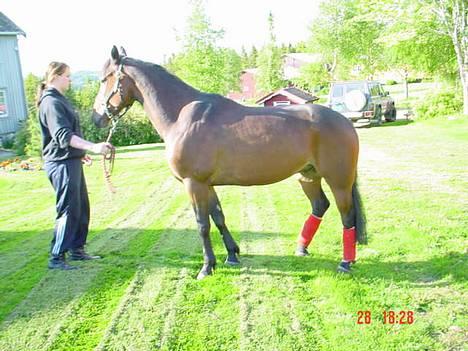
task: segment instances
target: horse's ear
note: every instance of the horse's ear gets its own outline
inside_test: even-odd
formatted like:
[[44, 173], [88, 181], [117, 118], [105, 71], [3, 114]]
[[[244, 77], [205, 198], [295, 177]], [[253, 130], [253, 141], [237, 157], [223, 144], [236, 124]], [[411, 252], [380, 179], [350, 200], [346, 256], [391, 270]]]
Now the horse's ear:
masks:
[[115, 65], [116, 64], [120, 64], [120, 55], [118, 50], [116, 46], [114, 45], [111, 51], [111, 57]]
[[121, 45], [120, 48], [120, 55], [123, 56], [127, 56], [127, 54], [125, 50]]

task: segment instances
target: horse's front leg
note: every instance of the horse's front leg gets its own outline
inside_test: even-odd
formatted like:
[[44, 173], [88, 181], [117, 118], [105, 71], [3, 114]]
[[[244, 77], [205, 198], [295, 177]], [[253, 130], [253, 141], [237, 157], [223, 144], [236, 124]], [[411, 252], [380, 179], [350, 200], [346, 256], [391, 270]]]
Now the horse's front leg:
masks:
[[219, 200], [215, 191], [213, 187], [209, 187], [209, 210], [211, 217], [219, 230], [224, 242], [226, 248], [228, 253], [228, 256], [225, 263], [231, 265], [237, 265], [240, 263], [237, 256], [239, 253], [239, 248], [237, 244], [233, 238], [230, 232], [225, 223], [225, 219], [223, 211]]
[[212, 274], [216, 264], [216, 259], [213, 250], [210, 238], [209, 202], [209, 186], [205, 184], [189, 178], [183, 180], [187, 192], [190, 197], [197, 221], [199, 233], [202, 241], [204, 258], [204, 264], [196, 279], [202, 279], [208, 275]]

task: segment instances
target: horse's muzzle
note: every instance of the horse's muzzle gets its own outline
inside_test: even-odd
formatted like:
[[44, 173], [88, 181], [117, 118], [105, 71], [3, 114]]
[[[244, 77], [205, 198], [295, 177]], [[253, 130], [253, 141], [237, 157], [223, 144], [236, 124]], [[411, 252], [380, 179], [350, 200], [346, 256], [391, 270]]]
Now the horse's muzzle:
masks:
[[108, 126], [110, 119], [106, 114], [100, 114], [95, 110], [93, 110], [92, 119], [95, 125], [99, 128], [103, 128], [107, 126]]

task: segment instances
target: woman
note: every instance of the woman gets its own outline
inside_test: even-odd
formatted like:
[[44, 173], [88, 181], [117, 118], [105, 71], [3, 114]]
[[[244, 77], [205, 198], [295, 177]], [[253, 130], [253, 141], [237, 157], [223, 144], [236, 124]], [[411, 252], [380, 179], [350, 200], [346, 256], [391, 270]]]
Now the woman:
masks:
[[39, 87], [37, 105], [39, 109], [39, 119], [42, 135], [42, 154], [47, 175], [56, 193], [56, 206], [57, 214], [53, 239], [51, 243], [51, 253], [48, 265], [50, 269], [72, 270], [79, 267], [67, 264], [65, 257], [66, 252], [70, 251], [70, 260], [86, 260], [99, 259], [100, 257], [87, 254], [84, 247], [88, 233], [90, 209], [88, 195], [82, 166], [82, 162], [90, 163], [92, 159], [84, 153], [88, 151], [98, 154], [107, 155], [114, 147], [109, 143], [93, 143], [83, 139], [78, 117], [70, 103], [64, 95], [70, 84], [70, 70], [67, 64], [57, 62], [50, 62], [45, 80]]

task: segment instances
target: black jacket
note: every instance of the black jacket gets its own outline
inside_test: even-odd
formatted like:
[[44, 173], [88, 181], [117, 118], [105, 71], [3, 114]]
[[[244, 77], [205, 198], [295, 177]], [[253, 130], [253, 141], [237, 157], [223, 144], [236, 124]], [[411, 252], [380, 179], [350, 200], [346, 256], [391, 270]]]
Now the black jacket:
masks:
[[70, 140], [73, 135], [82, 136], [79, 120], [78, 116], [69, 102], [59, 91], [54, 88], [47, 88], [44, 91], [39, 103], [39, 118], [42, 135], [43, 146], [42, 149], [42, 156], [45, 161], [57, 161], [74, 158], [80, 158], [85, 155], [85, 151], [70, 146]]

